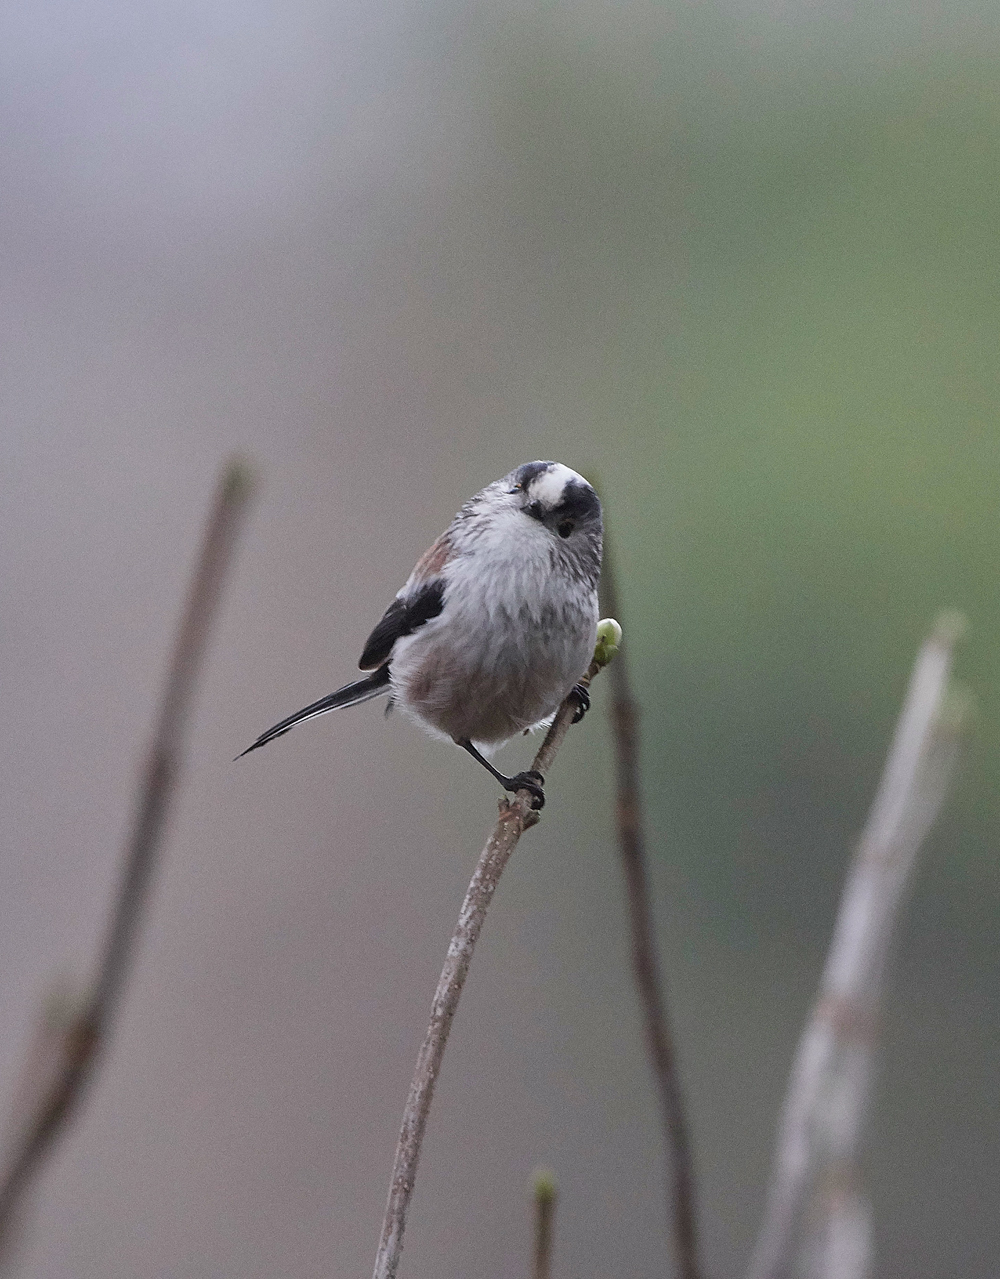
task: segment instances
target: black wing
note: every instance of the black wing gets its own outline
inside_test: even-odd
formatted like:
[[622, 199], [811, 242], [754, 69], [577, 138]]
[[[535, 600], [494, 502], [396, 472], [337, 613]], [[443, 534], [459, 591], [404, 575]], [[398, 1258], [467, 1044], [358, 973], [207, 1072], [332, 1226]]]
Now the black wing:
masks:
[[359, 669], [366, 670], [377, 668], [387, 661], [394, 645], [399, 638], [410, 635], [429, 620], [439, 615], [443, 609], [444, 595], [444, 581], [438, 578], [419, 588], [417, 592], [404, 599], [397, 597], [389, 607], [369, 637], [359, 662]]

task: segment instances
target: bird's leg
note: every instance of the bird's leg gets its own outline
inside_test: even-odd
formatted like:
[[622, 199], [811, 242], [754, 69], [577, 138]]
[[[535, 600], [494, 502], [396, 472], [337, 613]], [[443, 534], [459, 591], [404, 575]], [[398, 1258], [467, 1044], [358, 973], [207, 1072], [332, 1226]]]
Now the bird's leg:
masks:
[[573, 698], [577, 704], [577, 708], [572, 719], [571, 723], [575, 724], [581, 721], [591, 705], [591, 701], [589, 693], [587, 689], [583, 684], [576, 683], [570, 691], [569, 696]]
[[545, 800], [543, 789], [544, 779], [540, 773], [534, 770], [523, 771], [509, 777], [503, 775], [476, 749], [470, 740], [464, 739], [456, 742], [493, 775], [506, 791], [514, 793], [520, 790], [527, 790], [532, 796], [532, 810], [539, 810], [544, 806]]

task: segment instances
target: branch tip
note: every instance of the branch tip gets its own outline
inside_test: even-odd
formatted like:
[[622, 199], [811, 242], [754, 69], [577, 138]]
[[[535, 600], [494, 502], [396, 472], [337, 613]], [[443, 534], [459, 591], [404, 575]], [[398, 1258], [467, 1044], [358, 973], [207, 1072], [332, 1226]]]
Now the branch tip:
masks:
[[555, 1175], [550, 1169], [538, 1168], [532, 1176], [532, 1190], [535, 1214], [532, 1279], [551, 1279], [553, 1231], [557, 1192]]
[[544, 1203], [549, 1204], [555, 1200], [558, 1188], [555, 1174], [550, 1168], [540, 1167], [533, 1172], [531, 1179], [531, 1194], [536, 1203], [540, 1204]]
[[931, 638], [936, 642], [950, 648], [964, 638], [969, 628], [968, 617], [958, 609], [946, 609], [941, 612], [936, 619], [932, 631]]
[[252, 497], [258, 483], [257, 471], [247, 459], [235, 455], [230, 461], [225, 471], [222, 484], [224, 497], [228, 501], [245, 501]]

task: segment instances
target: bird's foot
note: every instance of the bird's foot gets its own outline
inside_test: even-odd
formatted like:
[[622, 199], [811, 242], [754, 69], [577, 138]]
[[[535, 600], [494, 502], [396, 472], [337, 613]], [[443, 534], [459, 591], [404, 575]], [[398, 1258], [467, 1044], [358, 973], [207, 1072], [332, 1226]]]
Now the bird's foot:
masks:
[[578, 683], [574, 685], [570, 691], [569, 696], [575, 700], [577, 704], [577, 708], [572, 719], [571, 723], [576, 724], [582, 720], [589, 709], [590, 709], [591, 703], [589, 692], [583, 684]]
[[536, 769], [520, 772], [511, 777], [507, 777], [498, 771], [478, 750], [469, 739], [455, 738], [456, 744], [473, 756], [507, 791], [515, 794], [522, 790], [527, 791], [532, 796], [531, 809], [535, 811], [540, 810], [545, 802], [543, 789], [544, 779]]
[[523, 790], [529, 792], [532, 797], [531, 809], [537, 811], [544, 807], [545, 799], [543, 788], [545, 780], [537, 770], [526, 770], [518, 773], [507, 779], [503, 783], [506, 790], [515, 793]]

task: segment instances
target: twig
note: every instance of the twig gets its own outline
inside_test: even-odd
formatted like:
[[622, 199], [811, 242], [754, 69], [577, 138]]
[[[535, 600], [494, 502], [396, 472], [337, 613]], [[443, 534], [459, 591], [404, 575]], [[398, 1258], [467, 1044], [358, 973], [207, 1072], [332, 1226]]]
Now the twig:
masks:
[[[527, 791], [519, 791], [512, 801], [501, 800], [498, 821], [483, 850], [466, 894], [433, 999], [429, 1024], [419, 1052], [400, 1131], [380, 1241], [373, 1273], [374, 1279], [393, 1279], [397, 1273], [408, 1209], [427, 1120], [450, 1029], [488, 907], [504, 869], [522, 833], [538, 822], [538, 814], [530, 808], [531, 797]], [[544, 776], [548, 771], [567, 733], [579, 703], [570, 696], [561, 705], [531, 767]], [[581, 682], [587, 687], [599, 670], [611, 660], [617, 645], [617, 637], [605, 656], [601, 629], [609, 624], [602, 621], [594, 660]]]
[[963, 708], [946, 700], [953, 648], [962, 628], [961, 618], [944, 615], [919, 652], [882, 779], [847, 877], [817, 1000], [799, 1043], [782, 1115], [763, 1225], [749, 1271], [749, 1279], [785, 1279], [802, 1271], [819, 1279], [861, 1279], [870, 1265], [869, 1210], [858, 1188], [857, 1162], [873, 1071], [873, 1053], [891, 943], [905, 889], [921, 844], [940, 810], [957, 755]]
[[532, 1194], [535, 1211], [532, 1279], [550, 1279], [553, 1229], [557, 1194], [557, 1187], [554, 1174], [549, 1169], [537, 1169], [532, 1179]]
[[[626, 653], [619, 655], [610, 670], [616, 768], [618, 841], [627, 892], [633, 974], [643, 1014], [646, 1042], [658, 1093], [666, 1166], [667, 1219], [672, 1232], [681, 1279], [699, 1279], [693, 1162], [681, 1088], [655, 942], [643, 828], [642, 802], [639, 784], [639, 747], [637, 707], [631, 693]], [[602, 574], [602, 591], [606, 609], [612, 616], [620, 617], [613, 566], [606, 549]]]
[[0, 1255], [9, 1244], [17, 1206], [57, 1135], [67, 1122], [92, 1074], [118, 1005], [129, 968], [169, 805], [176, 784], [187, 717], [210, 626], [220, 595], [252, 484], [249, 471], [243, 464], [231, 463], [220, 481], [172, 656], [157, 723], [141, 781], [132, 831], [126, 845], [124, 870], [93, 986], [84, 1006], [67, 1019], [52, 1044], [56, 1060], [0, 1174]]

